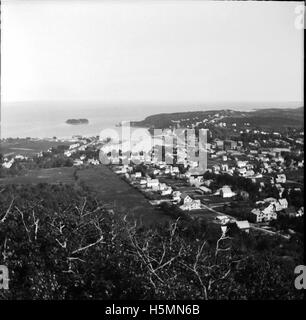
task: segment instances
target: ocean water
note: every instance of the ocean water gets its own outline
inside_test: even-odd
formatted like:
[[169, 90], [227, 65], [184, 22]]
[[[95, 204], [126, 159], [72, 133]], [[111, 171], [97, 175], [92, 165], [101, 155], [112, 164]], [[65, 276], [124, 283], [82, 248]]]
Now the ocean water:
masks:
[[[150, 115], [160, 113], [166, 113], [192, 111], [227, 109], [249, 111], [254, 109], [254, 105], [247, 107], [244, 105], [227, 106], [209, 104], [209, 106], [205, 106], [197, 104], [137, 104], [131, 105], [122, 103], [120, 104], [110, 104], [94, 102], [27, 102], [1, 103], [1, 138], [16, 137], [22, 138], [26, 137], [37, 138], [50, 138], [54, 137], [61, 138], [70, 138], [74, 135], [93, 136], [99, 135], [101, 131], [110, 128], [114, 128], [116, 124], [122, 121], [134, 121], [141, 120]], [[85, 118], [89, 120], [89, 124], [79, 125], [70, 125], [65, 123], [66, 120], [71, 118]]]
[[[99, 135], [102, 130], [115, 127], [119, 122], [124, 121], [142, 120], [145, 116], [151, 114], [142, 111], [144, 110], [139, 106], [135, 107], [131, 106], [127, 108], [119, 105], [112, 105], [85, 103], [39, 103], [18, 103], [2, 104], [1, 109], [1, 138], [15, 137], [48, 138], [56, 137], [59, 138], [70, 138], [74, 135], [91, 136]], [[65, 123], [67, 119], [78, 119], [85, 118], [89, 120], [89, 124], [71, 125]]]

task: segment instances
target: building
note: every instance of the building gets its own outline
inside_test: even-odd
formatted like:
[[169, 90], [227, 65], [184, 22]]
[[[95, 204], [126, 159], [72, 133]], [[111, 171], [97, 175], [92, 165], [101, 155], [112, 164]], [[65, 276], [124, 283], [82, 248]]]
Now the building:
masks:
[[268, 204], [264, 207], [261, 209], [257, 208], [252, 210], [251, 213], [253, 213], [255, 216], [256, 214], [256, 221], [257, 223], [270, 221], [273, 220], [277, 219], [277, 214], [275, 209], [275, 205], [272, 203]]
[[246, 166], [248, 162], [246, 161], [237, 161], [237, 163], [236, 163], [238, 168], [241, 168], [246, 167]]
[[196, 210], [201, 209], [201, 204], [200, 200], [197, 200], [191, 199], [191, 201], [187, 201], [186, 204], [184, 201], [184, 204], [180, 206], [180, 209], [185, 211]]
[[239, 229], [245, 232], [249, 233], [250, 225], [249, 221], [245, 220], [243, 221], [236, 221], [236, 224]]
[[204, 193], [207, 193], [205, 194], [210, 193], [212, 192], [212, 190], [205, 186], [200, 186], [199, 189], [200, 190]]
[[181, 192], [179, 191], [173, 191], [172, 196], [173, 201], [178, 203], [179, 201], [180, 203], [181, 197]]
[[74, 160], [73, 164], [74, 166], [78, 166], [83, 165], [83, 161], [79, 159], [75, 159], [77, 160]]
[[232, 140], [225, 140], [224, 143], [224, 149], [226, 150], [231, 149], [233, 150], [237, 149], [237, 142]]
[[219, 139], [216, 139], [215, 142], [217, 148], [219, 149], [223, 149], [224, 147], [224, 141]]
[[135, 178], [141, 178], [142, 177], [142, 173], [140, 172], [135, 172]]
[[225, 224], [229, 223], [230, 220], [231, 219], [224, 215], [218, 215], [217, 217], [216, 215], [216, 220], [221, 224], [225, 225]]
[[188, 195], [185, 193], [181, 193], [180, 196], [180, 198], [183, 204], [186, 204], [192, 202], [193, 199]]
[[194, 186], [199, 187], [203, 182], [203, 176], [199, 176], [195, 177], [196, 176], [190, 176], [189, 180], [189, 184], [192, 186]]
[[220, 195], [224, 198], [230, 198], [236, 195], [237, 194], [233, 192], [229, 186], [223, 186], [220, 190]]
[[154, 189], [159, 188], [159, 180], [157, 179], [147, 179], [147, 187], [150, 188]]

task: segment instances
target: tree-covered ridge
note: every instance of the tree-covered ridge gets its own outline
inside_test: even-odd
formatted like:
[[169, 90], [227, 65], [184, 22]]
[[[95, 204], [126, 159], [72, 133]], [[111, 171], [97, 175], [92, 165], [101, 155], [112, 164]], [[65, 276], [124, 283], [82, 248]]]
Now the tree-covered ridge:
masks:
[[[147, 117], [143, 120], [130, 122], [135, 126], [145, 127], [147, 126], [157, 128], [168, 128], [180, 122], [181, 127], [187, 127], [193, 124], [198, 124], [195, 126], [202, 128], [203, 126], [202, 120], [207, 121], [206, 124], [212, 123], [215, 124], [220, 121], [225, 122], [230, 126], [234, 123], [239, 127], [243, 127], [247, 121], [251, 127], [278, 129], [285, 127], [297, 127], [302, 128], [304, 124], [303, 116], [304, 110], [303, 106], [298, 108], [275, 108], [259, 109], [252, 111], [239, 111], [226, 109], [199, 111], [193, 111], [170, 113], [155, 114]], [[273, 117], [273, 122], [270, 121]]]
[[[197, 221], [188, 222], [178, 220], [152, 228], [138, 225], [99, 203], [88, 190], [76, 189], [70, 186], [41, 184], [36, 186], [8, 186], [0, 192], [0, 264], [7, 265], [10, 273], [10, 289], [0, 291], [0, 298], [5, 299], [285, 299], [302, 298], [302, 292], [294, 289], [294, 267], [298, 264], [302, 264], [303, 254], [301, 242], [298, 238], [286, 243], [278, 239], [258, 239], [254, 236], [232, 231], [222, 237], [219, 225], [215, 229]], [[288, 252], [295, 253], [288, 258]]]

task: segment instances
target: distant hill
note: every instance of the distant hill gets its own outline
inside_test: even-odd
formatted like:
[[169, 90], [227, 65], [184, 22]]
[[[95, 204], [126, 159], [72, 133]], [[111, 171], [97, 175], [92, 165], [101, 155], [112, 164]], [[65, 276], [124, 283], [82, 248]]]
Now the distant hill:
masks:
[[144, 120], [131, 122], [132, 126], [137, 126], [159, 128], [167, 128], [179, 125], [183, 127], [194, 125], [197, 127], [203, 127], [204, 124], [208, 126], [217, 124], [220, 122], [226, 123], [227, 126], [235, 125], [238, 127], [246, 125], [250, 127], [267, 128], [273, 129], [276, 128], [282, 128], [289, 127], [300, 128], [304, 126], [304, 107], [297, 108], [279, 109], [278, 108], [260, 109], [253, 111], [243, 112], [245, 111], [223, 110], [195, 111], [190, 112], [170, 113], [157, 114], [146, 117]]

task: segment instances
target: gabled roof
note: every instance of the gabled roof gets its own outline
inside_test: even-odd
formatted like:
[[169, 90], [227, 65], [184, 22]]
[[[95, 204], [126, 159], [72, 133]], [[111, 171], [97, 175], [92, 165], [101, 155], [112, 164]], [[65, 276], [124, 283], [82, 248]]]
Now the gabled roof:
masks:
[[250, 227], [249, 221], [245, 220], [243, 221], [236, 221], [236, 224], [239, 229], [249, 229]]
[[183, 192], [180, 196], [183, 200], [188, 197], [191, 198], [189, 195]]

